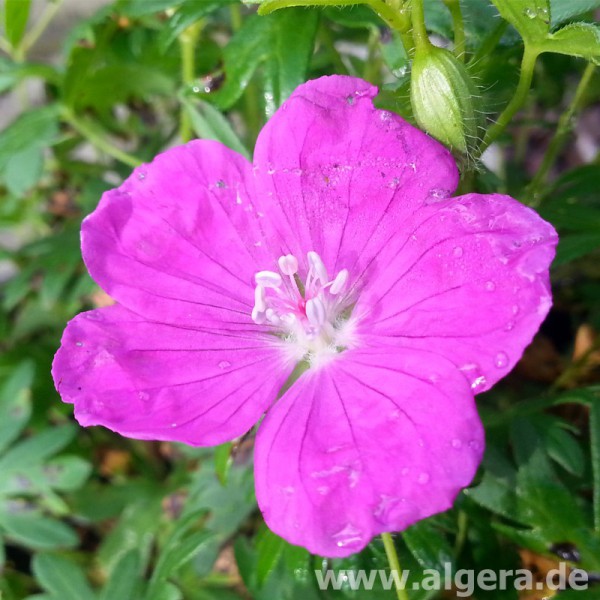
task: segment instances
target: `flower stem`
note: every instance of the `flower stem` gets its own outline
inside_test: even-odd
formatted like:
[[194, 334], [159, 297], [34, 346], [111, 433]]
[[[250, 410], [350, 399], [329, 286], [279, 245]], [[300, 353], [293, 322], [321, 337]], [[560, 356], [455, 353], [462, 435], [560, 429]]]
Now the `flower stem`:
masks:
[[459, 0], [442, 0], [450, 12], [453, 24], [454, 36], [454, 54], [460, 61], [464, 62], [466, 45], [466, 41], [464, 27], [464, 22]]
[[412, 7], [412, 13], [411, 17], [412, 21], [413, 33], [416, 48], [429, 46], [431, 44], [427, 35], [425, 21], [423, 0], [413, 0]]
[[21, 42], [15, 50], [14, 58], [18, 61], [24, 61], [27, 53], [35, 44], [54, 18], [59, 10], [64, 0], [53, 0], [47, 4], [44, 11], [33, 27], [23, 38]]
[[[195, 78], [195, 53], [196, 45], [202, 26], [202, 21], [198, 21], [187, 28], [180, 34], [179, 39], [181, 54], [181, 61], [182, 69], [181, 73], [184, 86], [191, 86]], [[184, 143], [188, 142], [192, 136], [192, 129], [190, 116], [185, 106], [182, 104], [180, 116], [180, 137]]]
[[381, 536], [391, 570], [397, 573], [398, 577], [394, 579], [396, 586], [396, 592], [398, 600], [409, 600], [407, 592], [401, 585], [401, 575], [402, 571], [394, 543], [393, 539], [390, 533], [382, 533]]
[[518, 111], [526, 102], [533, 78], [534, 70], [537, 58], [539, 54], [539, 49], [531, 47], [526, 41], [522, 60], [519, 81], [512, 99], [498, 118], [495, 124], [488, 129], [480, 147], [479, 147], [477, 156], [481, 156], [486, 149], [493, 143], [506, 128], [514, 116]]
[[559, 153], [572, 129], [572, 121], [575, 114], [580, 109], [588, 87], [595, 71], [596, 65], [590, 62], [587, 65], [579, 82], [572, 100], [568, 107], [559, 118], [556, 131], [546, 150], [539, 168], [531, 182], [526, 190], [530, 206], [538, 206], [541, 200], [540, 191], [548, 174], [555, 162]]
[[62, 119], [66, 122], [82, 136], [94, 146], [108, 155], [132, 167], [137, 167], [143, 162], [138, 158], [125, 152], [114, 146], [92, 126], [80, 119], [67, 110], [61, 112]]

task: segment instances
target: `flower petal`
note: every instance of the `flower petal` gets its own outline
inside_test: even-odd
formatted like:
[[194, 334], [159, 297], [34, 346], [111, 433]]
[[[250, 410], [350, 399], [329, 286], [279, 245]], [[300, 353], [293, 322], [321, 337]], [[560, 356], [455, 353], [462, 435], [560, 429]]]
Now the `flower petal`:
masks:
[[378, 89], [360, 79], [342, 76], [330, 76], [311, 81], [299, 87], [266, 124], [257, 140], [254, 159], [257, 199], [270, 222], [274, 234], [268, 243], [284, 254], [290, 253], [300, 257], [312, 249], [320, 255], [330, 274], [344, 268], [353, 269], [355, 264], [365, 264], [384, 247], [390, 236], [399, 235], [404, 222], [430, 195], [447, 196], [452, 194], [459, 179], [453, 158], [443, 146], [390, 112], [375, 109], [372, 100]]
[[303, 546], [313, 553], [331, 557], [349, 555], [362, 549], [375, 534], [401, 530], [418, 520], [449, 508], [458, 492], [471, 482], [481, 458], [483, 449], [483, 431], [467, 381], [447, 359], [425, 351], [395, 349], [392, 353], [378, 350], [345, 351], [323, 369], [307, 371], [273, 407], [259, 428], [255, 450], [255, 467], [257, 499], [268, 526], [291, 543]]
[[249, 322], [253, 299], [253, 275], [265, 261], [261, 258], [265, 250], [259, 222], [252, 200], [251, 167], [244, 158], [216, 142], [201, 140], [171, 149], [156, 157], [151, 164], [141, 166], [118, 188], [105, 193], [97, 209], [84, 220], [82, 227], [82, 251], [90, 274], [106, 292], [127, 308], [150, 319], [173, 324], [191, 326], [219, 321]]
[[232, 329], [223, 331], [195, 330], [146, 321], [123, 307], [117, 305], [80, 314], [68, 324], [53, 364], [53, 375], [56, 387], [64, 401], [75, 404], [75, 415], [81, 426], [102, 425], [123, 435], [139, 439], [172, 440], [194, 445], [213, 445], [238, 437], [250, 429], [274, 400], [291, 369], [282, 364], [279, 353], [265, 336]]
[[410, 234], [407, 240], [394, 240], [378, 258], [378, 266], [371, 274], [355, 309], [366, 333], [385, 337], [380, 343], [391, 343], [434, 351], [447, 357], [464, 372], [477, 392], [485, 391], [510, 371], [532, 339], [551, 306], [549, 270], [557, 241], [556, 231], [532, 210], [508, 196], [471, 194], [425, 207], [418, 217], [406, 225]]

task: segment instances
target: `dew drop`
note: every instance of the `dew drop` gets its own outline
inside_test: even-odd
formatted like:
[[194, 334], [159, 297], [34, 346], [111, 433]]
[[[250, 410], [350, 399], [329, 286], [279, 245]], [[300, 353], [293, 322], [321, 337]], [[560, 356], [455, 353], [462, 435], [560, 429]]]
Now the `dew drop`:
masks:
[[494, 282], [490, 280], [485, 283], [485, 287], [486, 291], [492, 292], [496, 289], [496, 285]]
[[428, 483], [430, 479], [430, 475], [427, 472], [423, 472], [419, 475], [417, 480], [419, 484], [424, 485]]
[[350, 95], [346, 97], [346, 100], [347, 104], [351, 106], [355, 104], [355, 97], [351, 95]]
[[480, 449], [480, 443], [476, 440], [471, 440], [468, 445], [469, 445], [469, 448], [476, 451]]
[[537, 12], [534, 10], [530, 8], [526, 8], [523, 12], [523, 14], [527, 17], [531, 19], [535, 19], [537, 16]]
[[517, 315], [519, 313], [520, 309], [518, 305], [513, 305], [512, 307], [512, 311], [513, 315]]
[[222, 179], [218, 179], [220, 180], [215, 184], [218, 188], [223, 189], [227, 187], [227, 185]]
[[494, 363], [497, 368], [505, 368], [508, 364], [509, 360], [507, 354], [503, 352], [498, 352], [495, 358]]
[[515, 322], [513, 321], [509, 321], [505, 326], [504, 330], [506, 331], [510, 331], [514, 329], [515, 325]]
[[295, 492], [295, 488], [292, 486], [286, 486], [281, 488], [282, 491], [285, 496], [292, 496]]
[[475, 392], [481, 388], [486, 385], [487, 381], [485, 376], [482, 375], [473, 380], [473, 381], [471, 385], [471, 389]]
[[329, 486], [320, 486], [317, 488], [317, 492], [321, 495], [327, 495], [330, 489]]
[[84, 343], [80, 341], [78, 342], [76, 342], [76, 346], [79, 347], [83, 347]]
[[458, 246], [454, 248], [453, 253], [454, 257], [459, 258], [463, 256], [464, 252], [462, 247]]
[[147, 392], [141, 391], [138, 394], [138, 398], [143, 401], [144, 401], [148, 400], [150, 396], [149, 395]]
[[457, 439], [453, 439], [451, 443], [452, 447], [456, 449], [460, 449], [462, 446], [462, 442], [460, 439], [456, 438]]
[[400, 472], [402, 476], [406, 476], [409, 472], [409, 468], [407, 467], [403, 467], [405, 468], [402, 468], [401, 472]]
[[339, 548], [353, 544], [360, 543], [362, 540], [362, 533], [360, 530], [350, 523], [342, 529], [336, 533], [332, 537], [336, 540], [336, 544]]
[[221, 369], [226, 369], [230, 367], [231, 367], [231, 363], [228, 361], [224, 360], [218, 363], [218, 367]]

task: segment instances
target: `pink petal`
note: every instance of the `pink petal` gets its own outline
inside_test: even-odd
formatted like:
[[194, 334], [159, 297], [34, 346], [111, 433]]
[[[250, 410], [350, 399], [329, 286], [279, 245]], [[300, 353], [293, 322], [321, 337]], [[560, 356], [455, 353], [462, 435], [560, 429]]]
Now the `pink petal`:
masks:
[[171, 324], [192, 326], [217, 321], [249, 323], [253, 300], [253, 275], [264, 262], [265, 249], [258, 216], [252, 202], [251, 167], [245, 159], [216, 142], [201, 140], [171, 149], [156, 157], [152, 163], [138, 168], [120, 187], [105, 194], [98, 207], [84, 222], [82, 228], [82, 246], [84, 259], [92, 277], [110, 295], [125, 307], [148, 318]]
[[449, 508], [458, 492], [470, 483], [482, 456], [483, 432], [468, 383], [448, 360], [426, 351], [396, 349], [390, 353], [377, 350], [345, 351], [325, 368], [306, 372], [269, 412], [258, 432], [255, 451], [255, 467], [257, 499], [268, 526], [291, 543], [306, 547], [310, 552], [326, 556], [347, 556], [360, 550], [376, 535], [383, 532], [402, 530], [416, 521]]
[[405, 224], [406, 234], [393, 241], [379, 257], [365, 284], [354, 314], [363, 316], [362, 326], [365, 333], [383, 336], [380, 343], [393, 343], [408, 347], [426, 349], [446, 356], [465, 374], [477, 392], [485, 391], [510, 371], [532, 339], [551, 306], [549, 266], [554, 255], [557, 237], [553, 227], [541, 219], [535, 212], [508, 196], [471, 194], [427, 205]]
[[118, 305], [110, 307], [80, 314], [68, 324], [53, 364], [53, 375], [56, 387], [64, 401], [75, 404], [75, 415], [81, 426], [102, 425], [123, 435], [139, 439], [172, 440], [194, 445], [215, 445], [247, 433], [276, 397], [292, 368], [283, 364], [269, 336], [251, 335], [233, 328], [220, 330], [192, 329], [147, 321]]
[[330, 274], [345, 267], [352, 270], [368, 263], [403, 226], [406, 219], [430, 196], [450, 196], [456, 187], [458, 175], [454, 160], [444, 147], [390, 112], [375, 109], [372, 100], [378, 90], [361, 79], [342, 76], [330, 76], [311, 81], [299, 87], [264, 127], [257, 140], [255, 152], [255, 170], [257, 198], [273, 229], [269, 244], [283, 254], [291, 253], [303, 258], [310, 249], [319, 253]]

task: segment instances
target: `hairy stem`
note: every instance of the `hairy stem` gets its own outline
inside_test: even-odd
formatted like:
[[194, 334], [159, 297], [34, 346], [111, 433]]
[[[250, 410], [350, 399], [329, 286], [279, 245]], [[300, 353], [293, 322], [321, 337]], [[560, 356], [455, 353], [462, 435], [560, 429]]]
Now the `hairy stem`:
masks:
[[[179, 39], [181, 54], [181, 74], [184, 86], [191, 86], [195, 78], [195, 54], [196, 46], [202, 26], [202, 21], [198, 21], [186, 29], [180, 34]], [[180, 137], [184, 143], [188, 142], [192, 136], [192, 129], [190, 116], [185, 106], [182, 106], [180, 116]]]
[[596, 66], [592, 63], [588, 63], [579, 82], [572, 100], [567, 108], [559, 118], [556, 131], [546, 150], [539, 168], [526, 191], [530, 206], [538, 206], [541, 201], [541, 197], [540, 192], [550, 171], [567, 139], [572, 129], [572, 121], [574, 116], [581, 108], [586, 92], [593, 77]]
[[413, 0], [412, 7], [412, 16], [411, 14], [414, 41], [417, 48], [429, 46], [430, 44], [426, 29], [424, 11], [424, 5], [423, 0]]
[[478, 150], [477, 157], [481, 156], [486, 149], [499, 137], [509, 124], [514, 116], [522, 107], [526, 102], [532, 81], [536, 62], [539, 52], [537, 48], [533, 48], [526, 43], [522, 60], [519, 81], [512, 99], [498, 118], [495, 124], [488, 129], [480, 147]]
[[466, 46], [466, 42], [463, 18], [459, 0], [443, 0], [451, 15], [454, 33], [454, 54], [460, 61], [464, 62]]
[[119, 161], [132, 167], [139, 166], [143, 162], [138, 158], [129, 154], [113, 145], [107, 138], [102, 135], [92, 126], [77, 117], [67, 110], [61, 112], [62, 119], [66, 122], [90, 143], [103, 152]]
[[396, 592], [398, 600], [409, 600], [406, 590], [400, 585], [402, 572], [397, 552], [392, 537], [390, 533], [382, 533], [381, 536], [391, 570], [397, 573], [398, 577], [394, 579], [396, 586]]

